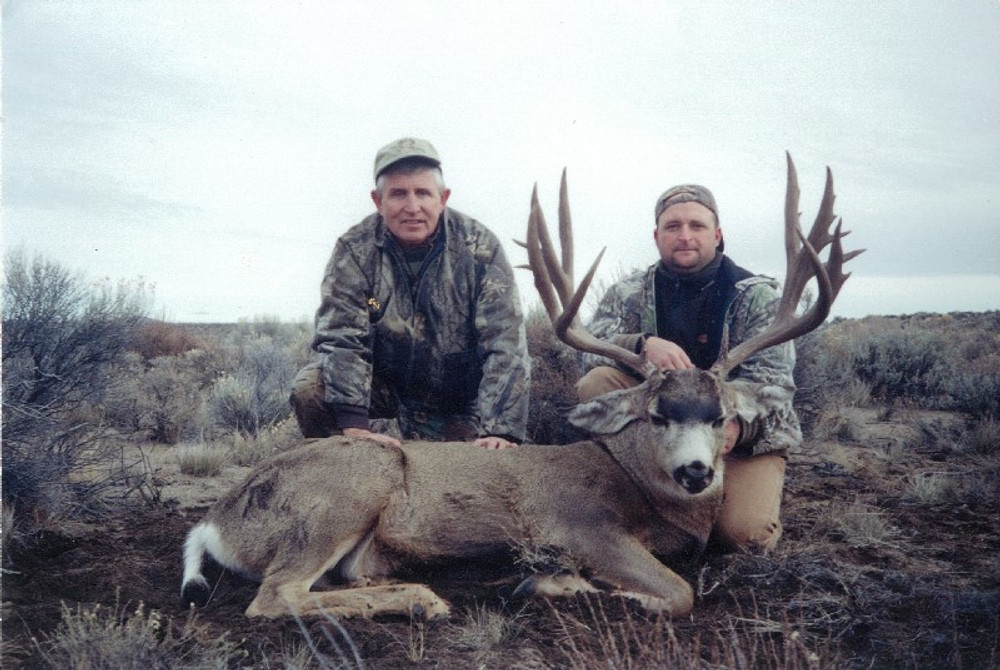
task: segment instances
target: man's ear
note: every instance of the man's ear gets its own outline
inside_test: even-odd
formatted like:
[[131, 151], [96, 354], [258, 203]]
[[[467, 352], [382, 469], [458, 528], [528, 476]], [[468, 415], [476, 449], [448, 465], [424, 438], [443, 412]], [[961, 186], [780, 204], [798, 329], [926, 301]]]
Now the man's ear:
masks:
[[591, 434], [608, 435], [616, 433], [633, 421], [641, 419], [643, 414], [639, 411], [641, 404], [641, 394], [637, 392], [641, 387], [633, 388], [609, 392], [577, 406], [571, 411], [568, 417], [571, 424]]
[[441, 206], [445, 206], [451, 194], [450, 189], [445, 188], [441, 195]]
[[377, 210], [380, 211], [382, 203], [382, 197], [377, 190], [371, 190], [371, 196], [372, 200], [375, 205]]

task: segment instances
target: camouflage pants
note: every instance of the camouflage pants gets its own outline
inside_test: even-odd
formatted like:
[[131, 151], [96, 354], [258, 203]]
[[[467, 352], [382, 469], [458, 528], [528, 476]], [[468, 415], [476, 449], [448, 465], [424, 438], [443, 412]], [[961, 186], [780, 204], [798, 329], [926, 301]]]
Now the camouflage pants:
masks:
[[[726, 456], [724, 486], [725, 498], [720, 515], [713, 528], [711, 543], [724, 551], [740, 550], [765, 553], [776, 545], [782, 534], [782, 526], [779, 518], [786, 464], [786, 458], [782, 452], [750, 456]], [[576, 389], [581, 403], [604, 393], [633, 387], [639, 383], [635, 378], [616, 368], [608, 366], [599, 366], [592, 369], [578, 381]]]
[[[392, 435], [401, 439], [419, 439], [435, 441], [455, 441], [468, 440], [477, 436], [477, 419], [470, 414], [444, 414], [430, 411], [399, 399], [384, 385], [374, 379], [369, 414], [372, 431]], [[319, 363], [312, 363], [301, 369], [292, 383], [290, 401], [303, 436], [309, 438], [326, 437], [342, 433], [337, 427], [335, 411], [325, 400], [325, 390]]]

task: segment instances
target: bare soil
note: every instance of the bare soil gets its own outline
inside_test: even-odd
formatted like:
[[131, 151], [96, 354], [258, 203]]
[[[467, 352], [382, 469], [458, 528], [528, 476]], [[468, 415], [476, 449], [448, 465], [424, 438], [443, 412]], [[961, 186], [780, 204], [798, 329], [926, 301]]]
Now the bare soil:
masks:
[[[777, 550], [768, 556], [712, 556], [686, 572], [700, 595], [693, 616], [671, 623], [676, 639], [707, 660], [725, 645], [764, 649], [749, 666], [792, 667], [899, 668], [999, 668], [1000, 556], [1000, 453], [977, 454], [947, 442], [961, 420], [956, 416], [897, 412], [887, 420], [874, 411], [851, 410], [834, 441], [812, 440], [790, 460], [783, 514], [786, 533]], [[32, 638], [43, 640], [60, 622], [60, 604], [143, 603], [179, 623], [188, 615], [178, 596], [184, 535], [219, 493], [246, 474], [247, 468], [227, 468], [219, 478], [199, 479], [180, 475], [165, 446], [150, 447], [164, 502], [156, 506], [137, 506], [100, 524], [80, 524], [44, 535], [31, 551], [14, 556], [3, 577], [3, 668], [42, 667]], [[574, 598], [552, 605], [543, 602], [513, 603], [507, 597], [515, 577], [498, 568], [480, 566], [454, 579], [435, 572], [423, 576], [454, 605], [453, 619], [420, 624], [404, 619], [344, 621], [366, 668], [512, 668], [572, 667], [582, 656], [594, 657], [593, 667], [650, 667], [600, 661], [608, 640], [620, 635], [625, 655], [641, 656], [635, 647], [653, 643], [664, 623], [612, 598]], [[247, 654], [235, 667], [283, 667], [268, 660], [304, 640], [296, 622], [248, 620], [242, 615], [257, 586], [217, 569], [208, 574], [216, 588], [210, 603], [197, 614], [211, 635], [229, 634]], [[505, 612], [521, 625], [512, 640], [477, 648], [459, 639], [461, 620], [476, 611]], [[948, 482], [948, 492], [920, 500], [914, 493], [920, 478]], [[310, 635], [335, 659], [321, 622], [311, 622]], [[779, 662], [793, 644], [809, 651], [802, 663]], [[594, 647], [572, 651], [574, 638]], [[724, 667], [719, 659], [701, 667]]]

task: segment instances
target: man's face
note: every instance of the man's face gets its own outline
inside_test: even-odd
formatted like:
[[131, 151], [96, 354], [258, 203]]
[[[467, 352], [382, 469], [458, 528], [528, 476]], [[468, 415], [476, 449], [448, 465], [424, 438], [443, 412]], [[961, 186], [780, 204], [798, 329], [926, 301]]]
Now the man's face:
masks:
[[444, 209], [450, 192], [447, 188], [440, 192], [434, 171], [429, 170], [408, 174], [384, 174], [382, 194], [372, 190], [371, 195], [378, 211], [384, 219], [391, 233], [402, 246], [415, 247], [424, 243], [436, 230], [440, 216]]
[[695, 273], [707, 266], [715, 257], [716, 247], [721, 239], [721, 229], [717, 226], [715, 216], [711, 210], [698, 202], [684, 202], [670, 206], [659, 215], [654, 233], [654, 238], [663, 262], [668, 269], [684, 274]]

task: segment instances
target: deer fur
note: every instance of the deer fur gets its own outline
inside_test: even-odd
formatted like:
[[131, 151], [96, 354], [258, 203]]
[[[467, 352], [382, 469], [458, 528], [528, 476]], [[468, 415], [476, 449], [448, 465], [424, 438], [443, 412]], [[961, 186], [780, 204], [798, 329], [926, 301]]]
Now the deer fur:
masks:
[[[405, 443], [400, 449], [365, 440], [336, 437], [310, 442], [264, 462], [214, 506], [187, 537], [183, 589], [184, 600], [204, 605], [209, 589], [200, 569], [206, 552], [225, 567], [262, 584], [246, 616], [312, 615], [326, 612], [340, 617], [419, 612], [428, 617], [447, 615], [450, 606], [422, 584], [378, 584], [407, 568], [452, 559], [490, 556], [528, 545], [566, 553], [596, 580], [652, 609], [679, 616], [692, 610], [693, 592], [689, 584], [659, 559], [697, 554], [706, 542], [722, 497], [722, 424], [712, 425], [733, 410], [723, 393], [686, 418], [669, 416], [679, 386], [699, 382], [719, 385], [707, 372], [688, 371], [656, 376], [636, 388], [604, 395], [573, 410], [574, 419], [604, 432], [596, 440], [561, 446], [526, 445], [501, 451], [483, 450], [467, 443]], [[309, 589], [327, 570], [353, 586], [327, 591]], [[545, 591], [552, 583], [543, 579], [527, 579], [518, 593]], [[571, 590], [587, 589], [587, 582], [579, 577]]]

